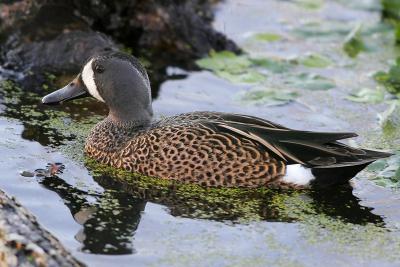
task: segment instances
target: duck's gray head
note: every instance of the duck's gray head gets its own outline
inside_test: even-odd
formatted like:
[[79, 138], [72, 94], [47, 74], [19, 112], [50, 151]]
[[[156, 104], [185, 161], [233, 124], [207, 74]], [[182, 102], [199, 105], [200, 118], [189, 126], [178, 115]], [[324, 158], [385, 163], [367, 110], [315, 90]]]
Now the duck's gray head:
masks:
[[55, 104], [86, 96], [91, 96], [104, 103], [110, 108], [109, 116], [118, 122], [127, 122], [146, 123], [150, 121], [153, 113], [151, 103], [151, 92], [149, 80], [146, 72], [144, 68], [137, 59], [132, 56], [119, 52], [106, 52], [92, 57], [86, 62], [81, 71], [74, 80], [64, 87], [52, 93], [47, 95], [42, 99], [42, 103], [47, 104]]

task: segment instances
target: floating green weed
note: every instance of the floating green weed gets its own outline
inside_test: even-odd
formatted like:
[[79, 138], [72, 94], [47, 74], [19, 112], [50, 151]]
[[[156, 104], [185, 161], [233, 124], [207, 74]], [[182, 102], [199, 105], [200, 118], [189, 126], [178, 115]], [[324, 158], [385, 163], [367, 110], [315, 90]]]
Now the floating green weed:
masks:
[[375, 80], [384, 86], [387, 90], [388, 91], [393, 94], [399, 94], [400, 92], [400, 58], [398, 58], [395, 63], [396, 64], [392, 65], [388, 72], [381, 71], [377, 72], [374, 76]]
[[396, 20], [400, 20], [400, 1], [396, 0], [381, 0], [382, 7], [382, 11], [383, 17], [388, 18], [394, 19]]
[[224, 72], [228, 72], [233, 74], [242, 73], [244, 69], [250, 67], [252, 63], [247, 56], [243, 55], [237, 55], [232, 52], [228, 51], [216, 52], [212, 51], [208, 57], [201, 59], [197, 60], [196, 63], [199, 67], [210, 70], [215, 71]]
[[269, 71], [273, 73], [283, 73], [288, 71], [292, 68], [292, 64], [291, 63], [287, 61], [282, 59], [262, 58], [250, 58], [251, 62], [256, 66], [267, 69]]
[[386, 19], [386, 21], [393, 25], [395, 29], [395, 35], [397, 43], [400, 43], [400, 2], [397, 0], [382, 0], [382, 17]]
[[302, 73], [288, 79], [287, 84], [296, 88], [312, 90], [327, 90], [335, 87], [336, 85], [334, 81], [328, 78], [324, 77], [320, 75], [308, 73]]
[[[43, 106], [39, 105], [41, 97], [35, 93], [25, 92], [12, 81], [1, 81], [0, 86], [3, 96], [3, 102], [7, 107], [2, 115], [14, 118], [18, 118], [25, 126], [24, 134], [24, 138], [33, 139], [40, 142], [45, 145], [52, 146], [60, 146], [60, 149], [72, 158], [78, 161], [83, 161], [83, 144], [87, 134], [94, 124], [100, 120], [101, 116], [92, 113], [84, 118], [75, 118], [74, 114], [70, 114], [66, 111], [48, 108], [44, 111]], [[80, 108], [81, 113], [86, 108]], [[37, 136], [41, 136], [39, 140], [36, 140]], [[87, 100], [77, 100], [81, 101], [87, 102]], [[73, 138], [74, 142], [70, 142]], [[80, 144], [76, 146], [76, 142]]]
[[[200, 67], [211, 70], [217, 75], [233, 83], [258, 84], [262, 84], [267, 78], [263, 70], [267, 70], [275, 74], [280, 74], [285, 73], [299, 63], [305, 66], [315, 68], [323, 68], [333, 64], [329, 58], [316, 54], [310, 54], [299, 59], [290, 61], [281, 59], [263, 58], [253, 58], [246, 55], [236, 55], [231, 52], [223, 51], [225, 52], [212, 52], [209, 57], [196, 61]], [[301, 73], [293, 76], [285, 77], [284, 82], [296, 88], [314, 90], [326, 90], [336, 86], [334, 81], [322, 76], [309, 73]], [[277, 95], [269, 91], [268, 94], [264, 99], [277, 100]], [[289, 98], [291, 99], [295, 96], [290, 94]], [[257, 96], [261, 93], [257, 91]], [[278, 101], [282, 103], [282, 98]], [[290, 101], [286, 98], [285, 102]], [[277, 102], [273, 101], [274, 105]]]
[[312, 21], [314, 22], [309, 22], [302, 24], [297, 27], [293, 29], [292, 33], [298, 37], [309, 38], [317, 38], [321, 41], [325, 39], [330, 40], [332, 39], [343, 38], [352, 30], [351, 25], [343, 24], [344, 23], [324, 22], [324, 23], [317, 21]]
[[382, 113], [378, 115], [383, 131], [384, 135], [387, 137], [391, 138], [395, 138], [400, 136], [400, 105], [399, 101], [395, 101], [390, 104], [390, 105], [388, 109]]
[[398, 152], [393, 156], [389, 158], [385, 159], [381, 159], [375, 162], [368, 166], [368, 171], [374, 173], [371, 179], [378, 185], [385, 187], [400, 188], [400, 153]]
[[332, 60], [324, 56], [317, 54], [309, 54], [307, 55], [302, 57], [298, 60], [300, 64], [301, 64], [307, 67], [314, 68], [324, 68], [329, 66], [333, 64]]
[[346, 99], [354, 102], [365, 103], [370, 103], [375, 104], [380, 103], [384, 101], [385, 94], [384, 91], [379, 89], [380, 88], [375, 89], [363, 88], [363, 89], [346, 97]]
[[221, 77], [233, 83], [239, 84], [244, 83], [251, 84], [263, 82], [266, 78], [266, 76], [254, 70], [250, 69], [245, 72], [241, 73], [232, 73], [228, 71], [217, 71], [216, 74]]
[[236, 222], [243, 222], [254, 221], [274, 217], [274, 212], [267, 207], [272, 195], [279, 194], [279, 192], [263, 188], [257, 189], [229, 188], [207, 188], [192, 184], [182, 183], [178, 181], [169, 180], [145, 176], [110, 167], [105, 165], [100, 164], [90, 159], [86, 159], [86, 166], [90, 168], [92, 173], [96, 180], [105, 182], [110, 181], [110, 176], [114, 182], [119, 182], [125, 190], [137, 197], [165, 205], [170, 208], [172, 214], [176, 216], [195, 218], [221, 220], [228, 220]]
[[280, 195], [274, 196], [272, 203], [277, 200], [275, 207], [280, 216], [289, 218], [301, 222], [300, 228], [306, 240], [310, 243], [320, 246], [323, 244], [329, 245], [329, 250], [338, 253], [343, 253], [364, 259], [378, 259], [384, 256], [388, 255], [392, 261], [399, 260], [400, 254], [396, 253], [387, 254], [387, 250], [394, 251], [400, 250], [400, 238], [398, 233], [392, 233], [384, 228], [372, 223], [366, 223], [363, 225], [346, 222], [339, 217], [331, 217], [321, 212], [317, 209], [318, 205], [313, 199], [298, 193], [288, 195]]
[[355, 1], [341, 0], [334, 0], [347, 7], [359, 10], [375, 11], [379, 11], [381, 10], [381, 6], [378, 0], [359, 0]]
[[295, 3], [302, 7], [309, 9], [317, 9], [321, 8], [324, 3], [324, 0], [294, 0]]
[[258, 105], [272, 106], [277, 105], [283, 105], [288, 103], [294, 100], [298, 97], [298, 93], [282, 89], [260, 88], [256, 88], [246, 92], [241, 96], [241, 100], [246, 103], [250, 103]]
[[282, 39], [282, 36], [278, 34], [274, 33], [258, 33], [254, 35], [253, 38], [258, 41], [262, 41], [271, 42], [278, 41]]
[[251, 68], [253, 64], [247, 55], [237, 55], [229, 51], [215, 52], [214, 51], [210, 53], [210, 56], [196, 61], [198, 66], [212, 71], [217, 75], [234, 83], [260, 83], [266, 79], [265, 75], [262, 74], [256, 70]]
[[357, 57], [358, 54], [366, 49], [364, 42], [361, 35], [362, 25], [363, 24], [357, 24], [357, 26], [349, 33], [345, 39], [343, 46], [343, 50], [345, 51], [347, 55], [353, 58]]

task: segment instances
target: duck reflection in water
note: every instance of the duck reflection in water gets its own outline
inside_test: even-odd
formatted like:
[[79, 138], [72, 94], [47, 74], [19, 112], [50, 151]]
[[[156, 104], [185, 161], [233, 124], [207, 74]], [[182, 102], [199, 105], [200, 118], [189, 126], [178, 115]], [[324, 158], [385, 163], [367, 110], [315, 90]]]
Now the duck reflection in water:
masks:
[[[76, 222], [84, 227], [74, 237], [83, 244], [82, 250], [89, 253], [100, 254], [128, 254], [135, 253], [133, 238], [138, 228], [142, 214], [148, 201], [164, 205], [168, 207], [172, 215], [191, 218], [198, 218], [221, 221], [238, 222], [242, 219], [248, 217], [248, 203], [257, 203], [253, 211], [258, 219], [272, 222], [275, 221], [294, 222], [299, 219], [287, 217], [273, 204], [275, 196], [283, 196], [281, 191], [256, 191], [236, 190], [234, 195], [227, 194], [225, 190], [211, 189], [204, 189], [207, 193], [206, 198], [200, 194], [183, 193], [177, 184], [162, 188], [154, 187], [142, 187], [134, 183], [126, 183], [117, 178], [106, 175], [94, 176], [95, 181], [104, 188], [104, 193], [89, 193], [76, 187], [72, 186], [57, 176], [43, 178], [40, 183], [46, 188], [57, 193], [63, 200]], [[358, 199], [353, 195], [351, 186], [345, 185], [322, 190], [314, 191], [304, 191], [298, 196], [311, 204], [314, 211], [348, 223], [359, 224], [373, 223], [377, 225], [384, 225], [383, 219], [379, 216], [372, 213], [370, 208], [361, 206]]]
[[141, 199], [134, 198], [131, 194], [121, 191], [115, 190], [111, 187], [105, 188], [104, 192], [100, 194], [96, 193], [95, 194], [89, 193], [72, 186], [57, 176], [43, 178], [40, 183], [46, 188], [57, 193], [62, 198], [64, 203], [69, 209], [75, 221], [84, 227], [75, 235], [76, 240], [83, 244], [82, 251], [97, 254], [130, 254], [135, 252], [132, 243], [132, 238], [139, 224], [141, 213], [145, 207], [146, 201]]

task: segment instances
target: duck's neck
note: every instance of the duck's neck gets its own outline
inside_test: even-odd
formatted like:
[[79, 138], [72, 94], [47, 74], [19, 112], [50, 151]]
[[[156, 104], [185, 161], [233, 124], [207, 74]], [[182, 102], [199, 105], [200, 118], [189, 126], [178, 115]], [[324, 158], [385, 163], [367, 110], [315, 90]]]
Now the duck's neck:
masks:
[[102, 121], [97, 124], [90, 132], [86, 140], [85, 149], [88, 154], [96, 153], [101, 151], [105, 153], [112, 153], [119, 150], [123, 146], [129, 141], [133, 139], [137, 134], [150, 126], [151, 122], [150, 120], [124, 120], [118, 119], [111, 115], [109, 115]]
[[114, 116], [116, 115], [110, 113], [103, 121], [99, 123], [106, 124], [111, 126], [112, 124], [112, 128], [118, 129], [121, 131], [130, 131], [141, 128], [145, 128], [151, 124], [152, 117], [146, 118], [141, 117], [140, 119], [131, 119], [125, 118], [127, 119], [121, 119], [120, 117]]
[[115, 106], [110, 106], [109, 114], [107, 119], [115, 123], [123, 126], [124, 125], [128, 126], [131, 125], [135, 125], [137, 126], [150, 124], [153, 115], [153, 111], [151, 105], [151, 99], [149, 103], [145, 103], [134, 101], [132, 103], [126, 104], [122, 103], [121, 105]]

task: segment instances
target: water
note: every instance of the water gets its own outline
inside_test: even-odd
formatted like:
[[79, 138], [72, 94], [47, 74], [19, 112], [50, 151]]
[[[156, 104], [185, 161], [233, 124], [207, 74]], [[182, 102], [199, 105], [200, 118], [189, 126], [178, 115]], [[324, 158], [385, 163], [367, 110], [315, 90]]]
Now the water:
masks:
[[[54, 235], [80, 260], [90, 266], [210, 266], [315, 266], [323, 262], [327, 266], [398, 266], [400, 262], [400, 237], [398, 228], [400, 221], [400, 195], [396, 190], [377, 186], [364, 172], [352, 181], [352, 186], [342, 186], [320, 191], [289, 192], [205, 190], [126, 182], [107, 173], [93, 175], [82, 162], [83, 135], [106, 111], [102, 105], [92, 100], [83, 100], [57, 107], [43, 107], [37, 103], [41, 96], [21, 92], [14, 88], [4, 89], [0, 120], [0, 168], [3, 174], [0, 180], [0, 188], [14, 196], [37, 217], [39, 222]], [[377, 52], [363, 54], [354, 62], [346, 58], [337, 47], [345, 36], [306, 38], [294, 37], [293, 32], [298, 25], [316, 21], [323, 27], [337, 24], [350, 29], [361, 20], [366, 26], [379, 24], [379, 12], [367, 10], [360, 5], [355, 7], [345, 6], [343, 1], [327, 1], [323, 7], [315, 10], [302, 7], [299, 3], [314, 1], [250, 1], [232, 0], [220, 5], [214, 24], [254, 56], [293, 57], [312, 52], [328, 54], [338, 63], [328, 68], [318, 68], [311, 71], [335, 79], [338, 88], [325, 91], [301, 91], [301, 96], [294, 102], [287, 105], [270, 107], [244, 103], [238, 100], [241, 93], [250, 89], [252, 85], [235, 85], [207, 71], [193, 72], [182, 80], [168, 80], [163, 83], [153, 106], [158, 117], [198, 110], [208, 110], [245, 113], [258, 116], [300, 129], [355, 131], [363, 135], [354, 142], [379, 148], [385, 144], [376, 141], [379, 130], [376, 114], [385, 110], [386, 104], [374, 105], [355, 104], [344, 99], [347, 94], [358, 88], [375, 86], [370, 77], [372, 72], [386, 68], [396, 52], [388, 46]], [[65, 166], [64, 172], [53, 178], [22, 177], [20, 171], [44, 168], [48, 162], [62, 162]], [[253, 32], [275, 32], [287, 37], [287, 41], [276, 43], [260, 43], [248, 41]], [[271, 78], [275, 84], [281, 85], [282, 80]], [[299, 65], [295, 71], [307, 70]], [[362, 1], [366, 6], [374, 1]], [[178, 71], [171, 67], [170, 73]], [[279, 77], [268, 73], [269, 77]]]

